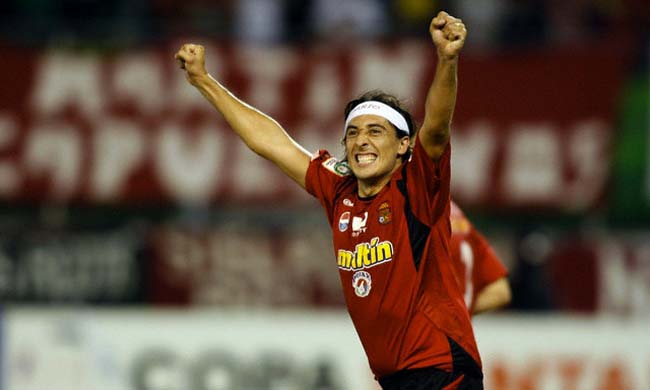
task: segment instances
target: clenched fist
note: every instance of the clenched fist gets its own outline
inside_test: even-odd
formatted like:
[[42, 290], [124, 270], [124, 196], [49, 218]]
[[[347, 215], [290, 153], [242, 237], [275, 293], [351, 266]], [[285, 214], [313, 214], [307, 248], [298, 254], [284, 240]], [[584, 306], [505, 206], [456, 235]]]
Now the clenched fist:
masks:
[[439, 58], [452, 59], [457, 58], [464, 44], [467, 33], [465, 26], [461, 19], [452, 16], [441, 10], [436, 17], [432, 19], [430, 26], [430, 33], [433, 41], [438, 51]]
[[199, 78], [207, 76], [207, 72], [205, 68], [205, 49], [202, 45], [192, 44], [184, 44], [176, 54], [175, 57], [181, 69], [185, 69], [187, 79], [191, 84], [195, 84]]

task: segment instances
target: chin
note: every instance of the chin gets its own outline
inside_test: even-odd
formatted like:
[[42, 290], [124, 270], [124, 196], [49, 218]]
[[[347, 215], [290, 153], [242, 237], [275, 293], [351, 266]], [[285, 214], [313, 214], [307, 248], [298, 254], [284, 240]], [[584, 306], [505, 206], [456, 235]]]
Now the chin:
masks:
[[358, 179], [364, 180], [368, 180], [372, 181], [381, 177], [382, 175], [375, 171], [368, 171], [360, 170], [355, 173], [355, 177]]

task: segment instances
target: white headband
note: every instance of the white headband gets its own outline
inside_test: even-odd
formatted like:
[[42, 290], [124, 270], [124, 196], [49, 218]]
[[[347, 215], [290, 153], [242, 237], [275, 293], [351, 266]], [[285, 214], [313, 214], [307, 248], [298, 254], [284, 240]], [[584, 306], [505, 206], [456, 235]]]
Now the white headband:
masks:
[[410, 134], [406, 119], [395, 109], [384, 103], [376, 101], [366, 101], [356, 106], [349, 114], [345, 122], [344, 135], [347, 130], [347, 128], [351, 120], [362, 115], [376, 115], [384, 118], [387, 120], [398, 129], [407, 133]]

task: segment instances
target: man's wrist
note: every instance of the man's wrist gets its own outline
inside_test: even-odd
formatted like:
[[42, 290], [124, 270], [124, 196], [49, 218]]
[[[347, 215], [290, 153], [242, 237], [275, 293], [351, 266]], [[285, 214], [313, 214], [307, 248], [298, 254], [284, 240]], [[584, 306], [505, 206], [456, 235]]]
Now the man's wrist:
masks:
[[446, 63], [453, 64], [457, 63], [459, 58], [459, 54], [451, 55], [446, 55], [442, 53], [438, 52], [438, 61], [442, 63]]
[[210, 80], [211, 79], [209, 74], [207, 73], [201, 73], [203, 74], [191, 75], [189, 76], [189, 80], [191, 84], [197, 87], [199, 87], [203, 85], [206, 85]]

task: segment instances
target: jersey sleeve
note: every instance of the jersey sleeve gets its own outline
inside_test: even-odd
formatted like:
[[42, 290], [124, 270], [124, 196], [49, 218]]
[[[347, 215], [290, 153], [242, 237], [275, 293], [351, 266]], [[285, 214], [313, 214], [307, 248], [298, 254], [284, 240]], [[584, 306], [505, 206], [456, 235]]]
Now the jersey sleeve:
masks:
[[308, 193], [317, 198], [326, 211], [330, 225], [331, 223], [337, 186], [350, 174], [349, 168], [346, 163], [333, 157], [326, 150], [320, 150], [312, 159], [308, 168], [305, 181], [306, 185], [305, 187]]
[[501, 278], [508, 275], [507, 270], [485, 238], [482, 234], [472, 227], [467, 239], [472, 247], [474, 252], [474, 268], [472, 274], [472, 280], [474, 287], [474, 291], [475, 295], [488, 285]]
[[405, 172], [409, 202], [414, 215], [422, 222], [431, 226], [440, 218], [445, 215], [445, 211], [450, 202], [450, 167], [451, 147], [449, 142], [437, 162], [429, 157], [417, 136], [411, 159], [407, 164]]

